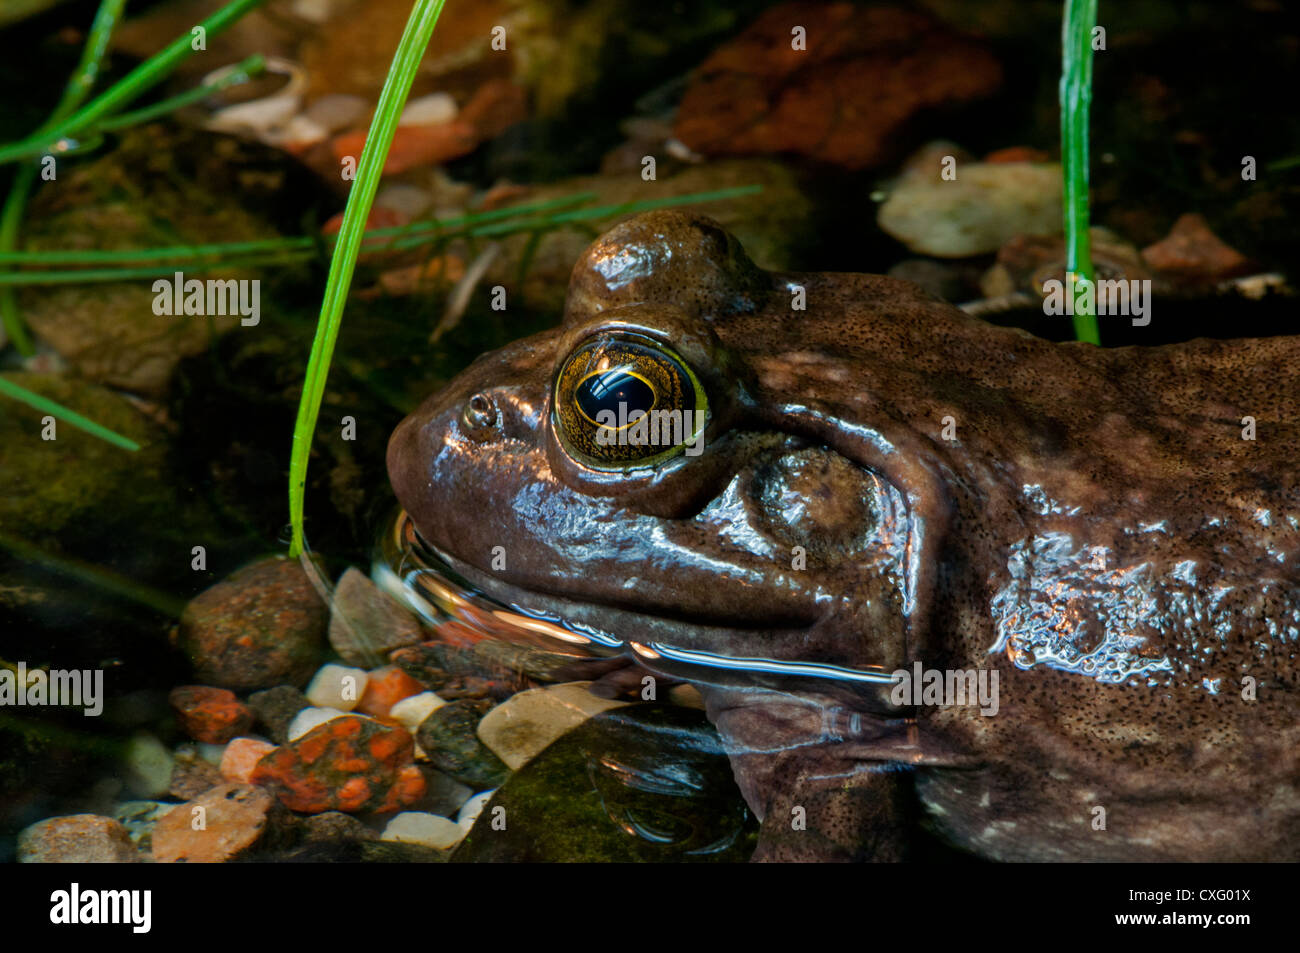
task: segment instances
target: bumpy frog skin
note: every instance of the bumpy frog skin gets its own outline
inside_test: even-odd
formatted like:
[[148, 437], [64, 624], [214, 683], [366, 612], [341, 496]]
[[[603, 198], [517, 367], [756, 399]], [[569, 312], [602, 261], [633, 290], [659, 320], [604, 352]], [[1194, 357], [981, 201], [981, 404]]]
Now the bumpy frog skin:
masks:
[[[718, 671], [701, 686], [746, 800], [763, 822], [758, 859], [901, 859], [918, 820], [958, 846], [995, 860], [1300, 860], [1300, 518], [1300, 337], [1192, 342], [1157, 348], [1106, 349], [1050, 342], [974, 319], [901, 280], [858, 274], [771, 274], [754, 267], [733, 237], [705, 217], [662, 211], [628, 220], [594, 242], [574, 269], [562, 326], [483, 356], [397, 428], [387, 451], [392, 485], [423, 538], [475, 587], [496, 599], [636, 641], [732, 658], [814, 662], [860, 672], [977, 670], [997, 677], [997, 706], [916, 704], [886, 683]], [[623, 471], [593, 468], [567, 452], [552, 416], [557, 371], [577, 347], [612, 330], [663, 343], [694, 371], [709, 400], [702, 452]]]

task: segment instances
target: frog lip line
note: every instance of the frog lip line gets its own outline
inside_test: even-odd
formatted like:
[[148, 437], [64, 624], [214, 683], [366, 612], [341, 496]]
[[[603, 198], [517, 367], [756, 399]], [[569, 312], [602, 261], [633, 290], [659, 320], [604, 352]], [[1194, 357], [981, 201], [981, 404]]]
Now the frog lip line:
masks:
[[784, 661], [766, 658], [729, 656], [653, 642], [643, 643], [619, 637], [552, 612], [500, 600], [468, 583], [452, 567], [453, 559], [419, 535], [408, 515], [402, 510], [385, 538], [381, 554], [374, 564], [383, 577], [375, 581], [432, 626], [451, 619], [483, 632], [552, 649], [558, 644], [568, 649], [582, 648], [599, 655], [614, 655], [630, 650], [648, 667], [664, 664], [747, 673], [821, 679], [871, 685], [893, 685], [896, 681], [892, 672], [881, 669], [858, 669], [822, 663]]

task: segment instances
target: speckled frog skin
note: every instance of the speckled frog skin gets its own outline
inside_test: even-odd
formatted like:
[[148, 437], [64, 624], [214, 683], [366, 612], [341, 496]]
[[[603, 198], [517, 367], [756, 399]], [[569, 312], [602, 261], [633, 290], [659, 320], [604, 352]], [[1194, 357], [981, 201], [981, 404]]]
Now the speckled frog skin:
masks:
[[[996, 715], [973, 704], [919, 704], [890, 685], [718, 671], [701, 687], [747, 801], [763, 822], [757, 859], [898, 859], [907, 855], [909, 826], [921, 822], [955, 845], [994, 860], [1300, 860], [1300, 337], [1189, 342], [1171, 347], [1110, 349], [1055, 343], [983, 323], [899, 280], [860, 274], [771, 274], [754, 267], [732, 236], [704, 217], [660, 211], [626, 221], [596, 241], [574, 268], [562, 326], [482, 357], [397, 427], [387, 453], [392, 486], [424, 538], [483, 593], [647, 645], [669, 645], [726, 658], [813, 662], [865, 672], [973, 670], [998, 679]], [[646, 464], [591, 459], [575, 409], [598, 410], [603, 340], [665, 350], [647, 366], [645, 393], [694, 389], [708, 416], [695, 454], [678, 447]]]

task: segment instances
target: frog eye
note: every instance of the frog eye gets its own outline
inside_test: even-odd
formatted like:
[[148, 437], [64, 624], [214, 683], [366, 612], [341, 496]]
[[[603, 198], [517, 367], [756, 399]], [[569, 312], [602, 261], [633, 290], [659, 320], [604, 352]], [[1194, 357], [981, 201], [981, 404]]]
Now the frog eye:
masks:
[[610, 333], [585, 340], [563, 361], [555, 379], [552, 417], [554, 427], [566, 452], [590, 467], [607, 470], [623, 470], [655, 465], [684, 451], [690, 456], [700, 452], [708, 405], [704, 390], [695, 374], [680, 356], [657, 340], [631, 333]]

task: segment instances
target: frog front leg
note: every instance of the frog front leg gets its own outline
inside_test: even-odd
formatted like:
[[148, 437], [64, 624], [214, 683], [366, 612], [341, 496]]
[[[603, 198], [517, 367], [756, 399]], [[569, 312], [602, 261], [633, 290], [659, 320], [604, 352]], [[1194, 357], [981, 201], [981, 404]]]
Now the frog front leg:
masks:
[[710, 718], [718, 729], [743, 797], [762, 823], [753, 861], [811, 862], [898, 861], [906, 859], [909, 829], [914, 818], [911, 770], [886, 756], [908, 736], [905, 721], [857, 715], [827, 700], [762, 690], [709, 688], [704, 691]]

